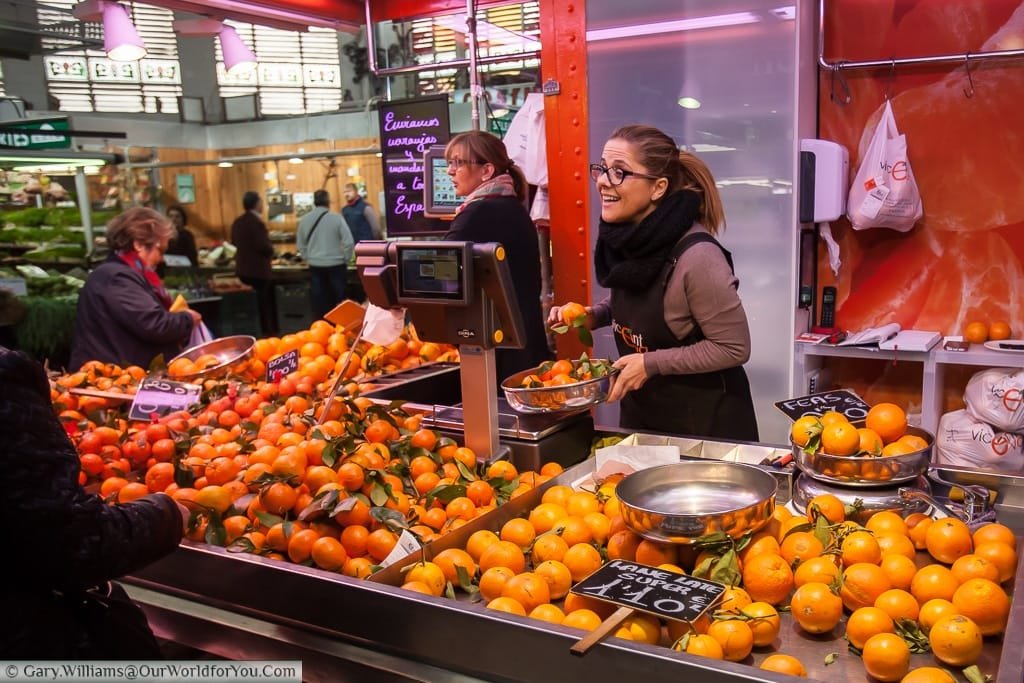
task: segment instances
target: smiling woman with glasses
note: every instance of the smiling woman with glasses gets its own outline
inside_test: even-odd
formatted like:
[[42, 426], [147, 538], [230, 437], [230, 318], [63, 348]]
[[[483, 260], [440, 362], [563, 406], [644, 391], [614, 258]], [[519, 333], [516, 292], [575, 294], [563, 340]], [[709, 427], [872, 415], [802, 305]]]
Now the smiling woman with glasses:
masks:
[[470, 131], [454, 136], [447, 146], [445, 156], [448, 162], [448, 174], [451, 178], [457, 195], [464, 198], [445, 238], [451, 240], [501, 243], [506, 251], [518, 304], [521, 312], [526, 333], [526, 346], [522, 349], [498, 349], [496, 353], [497, 382], [519, 371], [536, 366], [550, 357], [541, 308], [540, 248], [536, 229], [526, 209], [527, 183], [522, 171], [510, 160], [504, 144], [498, 137], [484, 131]]
[[[600, 203], [601, 217], [594, 259], [597, 279], [612, 295], [587, 310], [586, 323], [593, 328], [611, 325], [620, 358], [613, 364], [621, 370], [610, 392], [609, 401], [620, 400], [620, 424], [625, 428], [757, 442], [758, 432], [748, 381], [742, 366], [750, 355], [750, 335], [745, 312], [738, 296], [731, 255], [714, 238], [725, 223], [721, 199], [709, 169], [696, 155], [681, 151], [668, 135], [648, 125], [627, 125], [614, 131], [604, 146], [601, 160], [589, 166]], [[553, 307], [548, 318], [551, 325], [561, 320], [561, 307]]]
[[201, 319], [200, 314], [190, 309], [174, 313], [170, 312], [171, 300], [155, 270], [175, 231], [169, 220], [152, 209], [135, 206], [115, 218], [108, 224], [106, 234], [111, 253], [107, 260], [91, 273], [79, 295], [71, 357], [71, 368], [76, 369], [89, 360], [145, 367], [160, 353], [168, 360], [179, 353], [189, 339], [193, 328]]

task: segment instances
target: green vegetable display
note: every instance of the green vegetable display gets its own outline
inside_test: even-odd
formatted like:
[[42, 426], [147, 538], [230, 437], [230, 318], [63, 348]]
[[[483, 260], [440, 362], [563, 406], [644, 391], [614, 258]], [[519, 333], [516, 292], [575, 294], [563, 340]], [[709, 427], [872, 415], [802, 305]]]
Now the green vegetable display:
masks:
[[65, 365], [69, 357], [77, 303], [77, 296], [58, 297], [57, 298], [29, 296], [22, 299], [28, 309], [25, 316], [15, 329], [18, 347], [38, 357], [49, 359], [52, 367]]

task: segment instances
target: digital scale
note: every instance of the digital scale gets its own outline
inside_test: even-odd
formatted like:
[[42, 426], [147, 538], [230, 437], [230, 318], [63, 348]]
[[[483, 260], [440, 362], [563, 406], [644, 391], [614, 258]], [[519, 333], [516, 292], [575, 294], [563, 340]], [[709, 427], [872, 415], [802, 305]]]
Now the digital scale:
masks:
[[[362, 241], [355, 246], [356, 266], [370, 302], [383, 308], [405, 307], [422, 338], [456, 345], [459, 349], [460, 396], [436, 396], [433, 408], [428, 414], [435, 430], [456, 432], [461, 428], [465, 444], [482, 459], [490, 460], [516, 450], [517, 461], [540, 467], [539, 442], [559, 432], [572, 433], [572, 449], [565, 442], [551, 450], [575, 461], [580, 458], [579, 448], [587, 446], [594, 427], [586, 409], [575, 415], [520, 415], [513, 412], [498, 394], [495, 360], [495, 349], [524, 347], [525, 333], [504, 248], [500, 244], [453, 241]], [[392, 386], [387, 393], [387, 398], [403, 399], [401, 386]], [[522, 449], [520, 442], [532, 445]]]

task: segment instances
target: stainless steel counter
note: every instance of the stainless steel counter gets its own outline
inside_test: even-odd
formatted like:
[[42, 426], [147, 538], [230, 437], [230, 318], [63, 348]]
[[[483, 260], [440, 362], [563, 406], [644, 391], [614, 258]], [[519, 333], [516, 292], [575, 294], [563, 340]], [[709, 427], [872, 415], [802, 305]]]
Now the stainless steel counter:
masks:
[[[746, 665], [688, 656], [663, 647], [607, 638], [582, 658], [571, 655], [568, 648], [583, 635], [572, 629], [487, 610], [482, 604], [419, 595], [388, 584], [399, 582], [401, 565], [415, 560], [410, 557], [367, 581], [245, 554], [233, 554], [215, 547], [185, 542], [177, 552], [128, 579], [130, 593], [144, 606], [157, 634], [232, 659], [302, 659], [305, 680], [358, 681], [584, 681], [704, 682], [796, 680], [754, 668], [769, 652], [756, 652]], [[858, 659], [847, 652], [843, 639], [829, 641], [803, 633], [786, 617], [776, 650], [799, 656], [813, 680], [862, 681], [866, 677]], [[998, 491], [997, 507], [1001, 520], [1019, 532], [1024, 528], [1024, 479], [949, 469], [939, 472], [945, 480], [958, 483], [982, 483]], [[537, 488], [433, 543], [427, 554], [464, 543], [469, 534], [481, 527], [495, 528], [538, 503], [543, 490]], [[979, 665], [985, 673], [997, 673], [997, 683], [1020, 683], [1024, 678], [1024, 649], [989, 643]], [[1004, 643], [1024, 643], [1024, 600], [1014, 601]], [[590, 471], [590, 460], [567, 470], [544, 486], [575, 481]], [[913, 665], [935, 664], [931, 655], [914, 655]], [[824, 656], [837, 651], [837, 662], [825, 668]], [[792, 474], [773, 470], [784, 485]], [[788, 487], [782, 486], [779, 500], [788, 496]], [[1015, 580], [1024, 578], [1023, 562]]]

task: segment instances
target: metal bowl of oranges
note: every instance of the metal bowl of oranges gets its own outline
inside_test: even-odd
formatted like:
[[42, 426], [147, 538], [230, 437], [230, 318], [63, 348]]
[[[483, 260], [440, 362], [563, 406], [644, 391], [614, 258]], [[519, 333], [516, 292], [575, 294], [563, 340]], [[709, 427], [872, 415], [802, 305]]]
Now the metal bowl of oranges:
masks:
[[236, 370], [252, 356], [256, 339], [251, 336], [239, 335], [215, 339], [189, 348], [167, 363], [167, 374], [171, 379], [183, 381], [193, 381], [213, 378], [226, 374], [232, 370]]
[[[865, 487], [894, 485], [915, 480], [928, 469], [931, 459], [934, 437], [929, 431], [908, 425], [904, 437], [910, 437], [905, 448], [894, 449], [896, 454], [888, 455], [861, 454], [857, 455], [832, 455], [819, 450], [811, 452], [791, 441], [792, 449], [797, 467], [809, 476], [820, 481], [846, 486]], [[864, 424], [857, 422], [853, 425], [860, 428]]]
[[[606, 361], [583, 357], [576, 360], [562, 360], [546, 363], [532, 369], [520, 372], [505, 379], [501, 385], [507, 401], [512, 409], [522, 413], [548, 413], [580, 409], [605, 401], [613, 381], [619, 370]], [[550, 379], [540, 379], [546, 376]]]
[[710, 534], [722, 532], [734, 538], [762, 528], [773, 516], [778, 485], [774, 476], [753, 465], [723, 461], [686, 461], [643, 469], [627, 476], [618, 483], [615, 493], [619, 500], [623, 519], [627, 526], [640, 535], [654, 541], [681, 544], [691, 544]]

